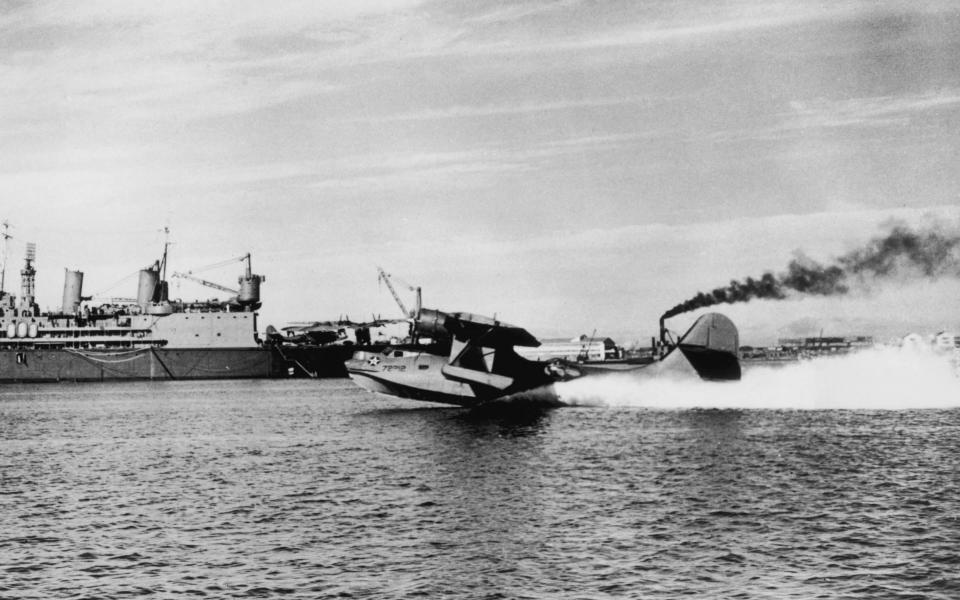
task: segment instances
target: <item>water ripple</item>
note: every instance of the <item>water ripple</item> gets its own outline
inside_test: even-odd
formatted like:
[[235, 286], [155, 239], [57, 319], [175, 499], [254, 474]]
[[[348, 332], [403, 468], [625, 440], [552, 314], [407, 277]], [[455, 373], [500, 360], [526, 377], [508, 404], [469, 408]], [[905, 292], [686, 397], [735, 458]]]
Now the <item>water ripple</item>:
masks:
[[679, 598], [957, 598], [960, 594], [956, 548], [960, 543], [957, 467], [960, 411], [653, 410], [638, 408], [574, 408], [512, 416], [431, 407], [370, 396], [345, 381], [302, 382], [276, 381], [89, 385], [9, 386], [0, 397], [0, 556], [0, 598], [121, 598], [130, 596], [240, 598]]

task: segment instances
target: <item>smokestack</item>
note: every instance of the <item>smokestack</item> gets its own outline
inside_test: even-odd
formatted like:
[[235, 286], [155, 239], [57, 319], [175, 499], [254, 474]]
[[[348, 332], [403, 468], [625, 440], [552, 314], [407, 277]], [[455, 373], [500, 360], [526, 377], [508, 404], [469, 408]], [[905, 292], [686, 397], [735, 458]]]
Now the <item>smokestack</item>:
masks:
[[152, 267], [146, 269], [140, 270], [139, 275], [137, 298], [137, 302], [142, 308], [154, 300], [159, 281], [159, 263], [155, 263]]
[[65, 276], [61, 312], [64, 314], [75, 314], [79, 307], [81, 300], [83, 277], [82, 272], [65, 269]]

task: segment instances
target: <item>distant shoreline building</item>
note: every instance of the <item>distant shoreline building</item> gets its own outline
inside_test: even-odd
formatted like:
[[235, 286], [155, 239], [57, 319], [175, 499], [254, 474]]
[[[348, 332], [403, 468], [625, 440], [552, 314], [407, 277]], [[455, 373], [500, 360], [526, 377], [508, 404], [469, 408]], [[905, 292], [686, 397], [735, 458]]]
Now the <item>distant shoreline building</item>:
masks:
[[826, 337], [820, 336], [817, 337], [793, 338], [780, 338], [777, 343], [782, 348], [795, 351], [800, 355], [817, 356], [835, 354], [843, 354], [876, 346], [873, 336]]
[[542, 345], [535, 347], [519, 347], [515, 348], [518, 354], [530, 360], [547, 361], [555, 359], [563, 359], [576, 362], [615, 360], [623, 357], [623, 351], [612, 339], [607, 337], [601, 338], [582, 335], [577, 338], [553, 338], [540, 340]]
[[928, 337], [917, 333], [911, 333], [891, 341], [882, 343], [877, 341], [873, 336], [824, 336], [797, 338], [780, 338], [776, 346], [766, 347], [740, 346], [741, 359], [748, 362], [752, 361], [773, 362], [798, 360], [828, 356], [839, 356], [879, 346], [892, 346], [904, 348], [925, 349], [941, 352], [951, 352], [960, 354], [960, 337], [948, 331], [942, 331]]

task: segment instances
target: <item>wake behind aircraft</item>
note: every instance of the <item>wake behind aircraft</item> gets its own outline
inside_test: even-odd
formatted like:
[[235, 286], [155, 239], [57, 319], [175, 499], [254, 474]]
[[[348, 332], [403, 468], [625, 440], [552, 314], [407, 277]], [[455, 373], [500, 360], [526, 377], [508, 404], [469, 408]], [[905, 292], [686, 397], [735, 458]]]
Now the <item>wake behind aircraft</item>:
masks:
[[671, 376], [719, 381], [740, 380], [741, 372], [738, 356], [738, 333], [734, 324], [722, 314], [711, 313], [701, 316], [685, 334], [673, 344], [661, 319], [661, 336], [664, 352], [660, 358], [648, 364], [614, 363], [581, 363], [560, 359], [537, 361], [525, 359], [514, 351], [517, 346], [537, 347], [540, 342], [525, 329], [490, 318], [463, 312], [450, 313], [423, 308], [413, 316], [411, 330], [415, 339], [429, 338], [433, 342], [391, 346], [380, 352], [359, 351], [345, 364], [349, 375], [360, 386], [371, 391], [399, 397], [471, 407], [502, 400], [535, 399], [540, 402], [558, 403], [559, 399], [553, 384], [580, 378], [618, 375], [640, 378]]

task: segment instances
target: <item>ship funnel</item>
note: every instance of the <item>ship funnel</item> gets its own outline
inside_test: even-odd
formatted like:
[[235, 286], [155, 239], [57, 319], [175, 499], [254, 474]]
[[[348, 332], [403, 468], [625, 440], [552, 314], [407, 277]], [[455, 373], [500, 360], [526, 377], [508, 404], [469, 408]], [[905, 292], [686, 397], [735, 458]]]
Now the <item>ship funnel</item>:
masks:
[[62, 305], [62, 313], [67, 314], [75, 314], [79, 307], [81, 300], [83, 277], [83, 272], [65, 269], [65, 274]]
[[141, 270], [139, 274], [139, 281], [137, 297], [137, 304], [142, 307], [153, 301], [159, 280], [159, 265], [155, 263], [151, 268]]
[[240, 288], [237, 297], [237, 301], [244, 306], [256, 304], [260, 302], [260, 285], [266, 279], [262, 276], [248, 273], [238, 279]]
[[250, 252], [241, 259], [246, 261], [245, 270], [244, 274], [238, 280], [239, 286], [239, 290], [237, 294], [237, 302], [248, 310], [259, 308], [260, 298], [260, 285], [265, 281], [265, 277], [261, 275], [252, 274], [252, 264]]

